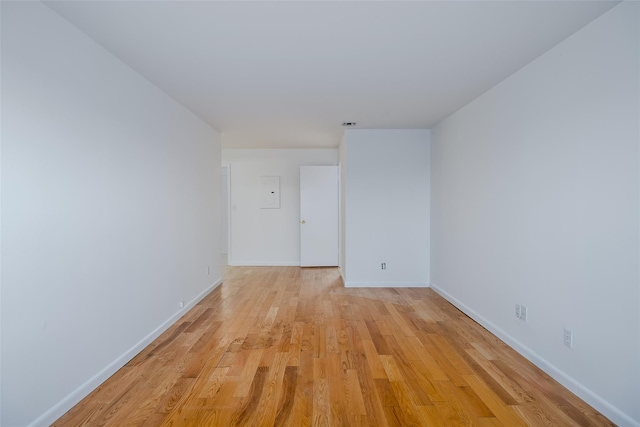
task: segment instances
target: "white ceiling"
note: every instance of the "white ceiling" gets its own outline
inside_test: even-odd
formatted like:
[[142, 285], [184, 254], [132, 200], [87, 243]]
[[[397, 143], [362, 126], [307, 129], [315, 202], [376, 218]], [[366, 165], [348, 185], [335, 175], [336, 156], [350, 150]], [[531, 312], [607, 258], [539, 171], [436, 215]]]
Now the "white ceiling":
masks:
[[615, 5], [615, 1], [479, 1], [371, 2], [359, 1], [341, 2], [319, 1], [284, 2], [152, 1], [46, 1], [48, 5], [138, 72], [222, 133], [223, 147], [335, 147], [342, 136], [342, 121], [356, 121], [359, 128], [429, 128], [560, 42]]

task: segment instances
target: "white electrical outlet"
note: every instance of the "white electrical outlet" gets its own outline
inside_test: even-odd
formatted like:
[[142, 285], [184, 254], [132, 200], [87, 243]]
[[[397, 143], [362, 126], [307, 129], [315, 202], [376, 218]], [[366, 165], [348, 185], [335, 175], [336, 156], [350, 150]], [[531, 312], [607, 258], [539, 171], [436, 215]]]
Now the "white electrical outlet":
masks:
[[521, 317], [521, 308], [519, 304], [516, 304], [515, 307], [515, 314], [518, 319], [522, 318]]
[[210, 266], [207, 266], [207, 275], [210, 275]]
[[182, 308], [184, 307], [184, 303], [182, 301], [179, 303], [179, 307]]
[[528, 310], [527, 312], [527, 307], [523, 305], [521, 305], [520, 308], [520, 319], [526, 322], [527, 320], [527, 316]]
[[564, 331], [564, 345], [565, 345], [570, 348], [572, 348], [573, 344], [572, 332], [569, 330], [565, 328]]

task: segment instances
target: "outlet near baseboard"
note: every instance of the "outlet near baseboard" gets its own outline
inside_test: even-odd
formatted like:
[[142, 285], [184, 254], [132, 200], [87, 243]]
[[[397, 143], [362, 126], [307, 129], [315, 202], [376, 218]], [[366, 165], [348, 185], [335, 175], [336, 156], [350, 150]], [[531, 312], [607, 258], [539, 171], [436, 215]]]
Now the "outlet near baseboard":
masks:
[[527, 320], [528, 310], [526, 306], [518, 304], [516, 304], [515, 307], [515, 314], [517, 318], [526, 322]]
[[572, 332], [569, 330], [565, 328], [564, 331], [564, 345], [570, 348], [572, 348], [573, 344]]

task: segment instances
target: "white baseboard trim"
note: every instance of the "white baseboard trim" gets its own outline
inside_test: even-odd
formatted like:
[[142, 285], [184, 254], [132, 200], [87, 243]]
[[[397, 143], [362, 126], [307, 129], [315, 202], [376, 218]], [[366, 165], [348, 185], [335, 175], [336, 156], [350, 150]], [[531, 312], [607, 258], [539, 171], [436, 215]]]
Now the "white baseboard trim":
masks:
[[220, 278], [196, 297], [179, 310], [131, 348], [71, 393], [31, 423], [28, 427], [46, 427], [52, 424], [122, 367], [132, 359], [146, 347], [150, 344], [206, 296], [222, 283], [222, 278]]
[[526, 346], [521, 343], [484, 317], [432, 282], [430, 287], [448, 301], [515, 350], [520, 354], [572, 392], [610, 419], [614, 423], [619, 426], [640, 427], [640, 423], [629, 416], [595, 393]]
[[345, 281], [345, 287], [354, 288], [404, 288], [408, 287], [425, 288], [429, 288], [429, 283], [423, 282], [388, 282], [390, 281], [382, 282], [363, 282]]
[[300, 266], [300, 261], [286, 262], [278, 262], [256, 261], [241, 261], [229, 260], [229, 266], [254, 266], [259, 267], [282, 266]]

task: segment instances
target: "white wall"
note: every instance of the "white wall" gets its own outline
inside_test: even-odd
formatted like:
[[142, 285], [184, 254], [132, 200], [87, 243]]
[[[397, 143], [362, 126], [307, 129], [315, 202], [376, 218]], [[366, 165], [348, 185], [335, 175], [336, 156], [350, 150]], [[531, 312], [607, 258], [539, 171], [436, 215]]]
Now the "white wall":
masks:
[[219, 134], [39, 2], [2, 2], [2, 284], [1, 295], [2, 337], [1, 376], [2, 398], [2, 426], [49, 425], [178, 318], [200, 296], [219, 281], [219, 144]]
[[[583, 29], [432, 129], [432, 191], [431, 242], [432, 286], [465, 311], [620, 425], [640, 425], [640, 348], [639, 197], [639, 3], [625, 1]], [[527, 305], [529, 318], [526, 323], [514, 318], [515, 303]], [[574, 349], [563, 346], [563, 328], [568, 328], [574, 333]]]
[[[344, 223], [345, 247], [345, 286], [429, 286], [429, 232], [430, 198], [429, 170], [430, 130], [346, 130], [344, 144], [346, 166], [344, 180], [345, 184]], [[380, 270], [383, 262], [387, 265], [386, 270]]]
[[[300, 242], [299, 223], [300, 217], [299, 169], [301, 165], [338, 165], [338, 149], [222, 149], [222, 161], [230, 166], [231, 194], [231, 223], [229, 265], [300, 265]], [[259, 193], [261, 176], [280, 176], [281, 194], [281, 209], [261, 209]]]

